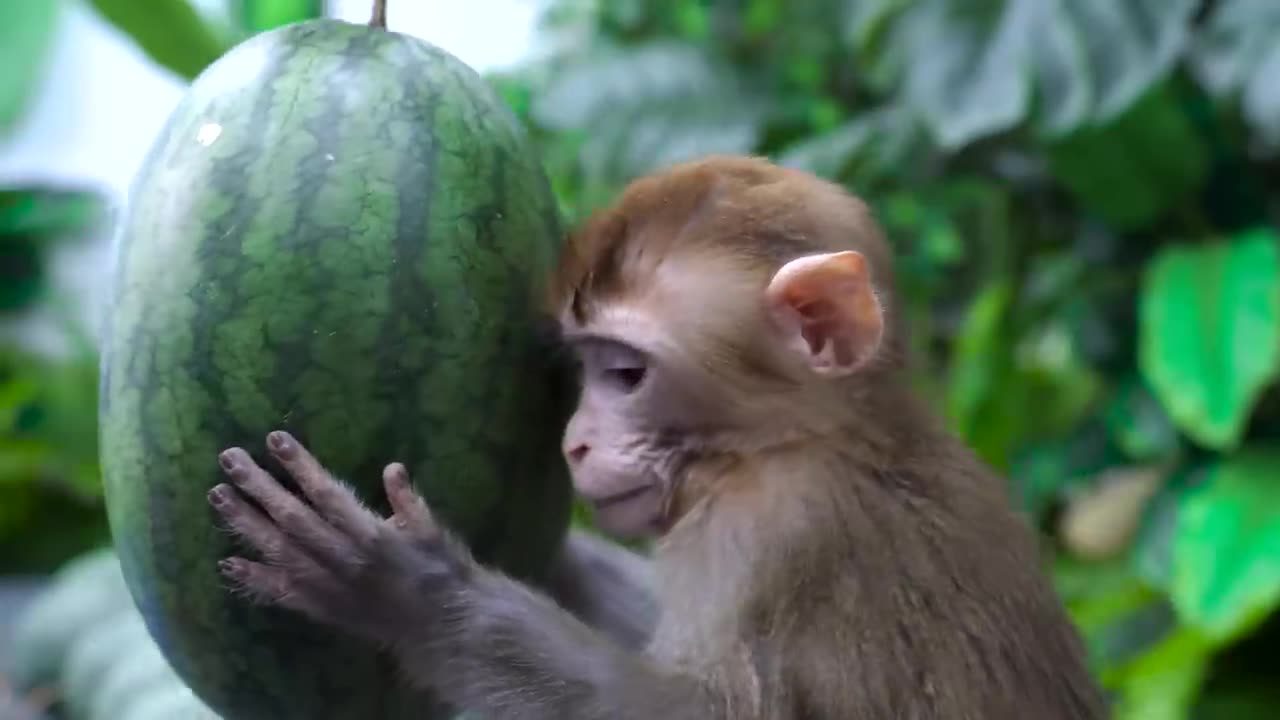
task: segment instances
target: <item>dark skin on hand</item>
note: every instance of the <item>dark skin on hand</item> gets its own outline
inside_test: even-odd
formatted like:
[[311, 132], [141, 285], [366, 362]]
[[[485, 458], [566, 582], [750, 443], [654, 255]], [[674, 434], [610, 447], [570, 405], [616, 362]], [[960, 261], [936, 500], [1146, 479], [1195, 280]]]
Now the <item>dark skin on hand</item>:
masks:
[[301, 488], [305, 501], [284, 488], [240, 447], [223, 451], [218, 460], [232, 482], [263, 509], [257, 510], [227, 484], [217, 485], [208, 497], [233, 532], [261, 553], [264, 563], [231, 556], [220, 563], [222, 573], [246, 591], [253, 601], [278, 604], [301, 612], [323, 623], [340, 625], [378, 643], [399, 629], [394, 619], [368, 609], [367, 600], [382, 600], [374, 606], [394, 607], [437, 600], [461, 589], [467, 567], [464, 548], [446, 547], [451, 540], [441, 532], [422, 498], [414, 491], [403, 464], [388, 464], [383, 473], [384, 488], [394, 514], [384, 519], [364, 507], [349, 488], [333, 479], [317, 459], [285, 431], [269, 433], [266, 446]]
[[637, 180], [571, 238], [549, 287], [548, 309], [581, 364], [579, 405], [564, 431], [563, 450], [577, 493], [594, 507], [597, 526], [614, 535], [655, 538], [651, 559], [582, 533], [571, 533], [544, 587], [535, 589], [477, 563], [416, 493], [403, 466], [393, 462], [382, 475], [393, 515], [380, 518], [287, 432], [269, 434], [267, 448], [298, 485], [300, 496], [289, 492], [240, 448], [227, 449], [219, 459], [231, 481], [210, 491], [212, 506], [257, 557], [227, 557], [220, 570], [250, 601], [295, 610], [318, 623], [390, 650], [407, 679], [455, 706], [498, 720], [1100, 720], [1108, 716], [1074, 628], [1041, 568], [1033, 533], [1010, 508], [1002, 484], [912, 393], [907, 377], [909, 342], [895, 302], [890, 252], [867, 207], [839, 186], [753, 158], [712, 157]]

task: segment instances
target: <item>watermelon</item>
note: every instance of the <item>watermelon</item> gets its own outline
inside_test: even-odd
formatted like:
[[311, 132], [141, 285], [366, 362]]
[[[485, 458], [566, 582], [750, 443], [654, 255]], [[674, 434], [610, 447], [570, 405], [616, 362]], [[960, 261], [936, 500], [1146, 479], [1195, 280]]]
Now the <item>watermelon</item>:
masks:
[[404, 461], [435, 512], [468, 542], [479, 559], [534, 582], [563, 538], [570, 512], [570, 487], [558, 453], [558, 436], [568, 413], [564, 380], [539, 328], [536, 298], [560, 249], [561, 225], [548, 182], [521, 126], [486, 83], [464, 63], [427, 42], [375, 27], [318, 18], [253, 36], [228, 52], [194, 81], [144, 159], [119, 224], [118, 261], [102, 354], [101, 458], [111, 530], [126, 582], [155, 643], [180, 677], [217, 714], [238, 720], [425, 718], [430, 699], [404, 690], [388, 656], [288, 612], [251, 606], [228, 591], [216, 570], [217, 560], [237, 551], [207, 505], [206, 491], [223, 479], [215, 460], [220, 449], [241, 445], [274, 472], [263, 443], [272, 428], [289, 429], [378, 511], [387, 512], [379, 477], [386, 462]]

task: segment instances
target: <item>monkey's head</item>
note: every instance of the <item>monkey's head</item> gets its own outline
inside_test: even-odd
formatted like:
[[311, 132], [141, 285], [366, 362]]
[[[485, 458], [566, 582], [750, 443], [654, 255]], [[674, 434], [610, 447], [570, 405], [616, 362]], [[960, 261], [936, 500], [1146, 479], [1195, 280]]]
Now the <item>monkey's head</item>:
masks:
[[856, 390], [899, 361], [901, 338], [885, 312], [891, 300], [889, 253], [864, 204], [831, 183], [754, 158], [714, 158], [684, 165], [631, 183], [614, 206], [596, 213], [570, 241], [553, 282], [550, 303], [566, 341], [580, 362], [581, 391], [578, 406], [564, 433], [563, 449], [578, 493], [593, 505], [601, 527], [620, 536], [660, 533], [690, 506], [685, 480], [704, 463], [732, 462], [737, 453], [756, 453], [829, 430], [856, 406]]

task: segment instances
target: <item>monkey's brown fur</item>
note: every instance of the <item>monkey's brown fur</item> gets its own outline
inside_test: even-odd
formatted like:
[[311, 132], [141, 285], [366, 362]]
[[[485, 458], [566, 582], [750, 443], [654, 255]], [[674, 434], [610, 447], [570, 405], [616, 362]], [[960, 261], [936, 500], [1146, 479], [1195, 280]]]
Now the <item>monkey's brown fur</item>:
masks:
[[[645, 290], [658, 265], [704, 254], [754, 270], [761, 284], [788, 259], [811, 253], [854, 249], [867, 257], [891, 327], [875, 365], [839, 382], [840, 401], [821, 406], [838, 420], [834, 431], [747, 456], [717, 449], [701, 460], [708, 469], [685, 481], [679, 506], [696, 509], [697, 517], [678, 519], [655, 553], [665, 606], [684, 610], [663, 613], [656, 646], [668, 655], [712, 672], [735, 703], [728, 717], [971, 718], [1103, 718], [1098, 692], [1083, 663], [1081, 644], [1051, 587], [1040, 571], [1033, 536], [1010, 510], [1001, 482], [927, 412], [898, 376], [906, 364], [906, 336], [895, 307], [890, 251], [865, 205], [834, 185], [751, 158], [709, 158], [633, 183], [614, 207], [596, 216], [573, 238], [553, 287], [552, 308], [570, 303], [583, 321], [589, 308]], [[720, 355], [721, 362], [761, 368], [749, 358]], [[710, 588], [708, 578], [733, 577], [742, 584]], [[744, 368], [721, 367], [726, 376]]]

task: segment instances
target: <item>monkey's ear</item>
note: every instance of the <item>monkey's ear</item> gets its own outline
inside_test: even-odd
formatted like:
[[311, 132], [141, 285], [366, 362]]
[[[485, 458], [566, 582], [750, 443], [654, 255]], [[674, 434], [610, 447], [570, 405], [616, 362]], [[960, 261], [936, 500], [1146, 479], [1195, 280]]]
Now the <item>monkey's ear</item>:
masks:
[[766, 289], [766, 299], [772, 318], [788, 346], [801, 355], [815, 373], [826, 376], [842, 376], [855, 372], [873, 357], [879, 346], [884, 329], [883, 311], [875, 293], [866, 259], [859, 253], [851, 251], [810, 255], [790, 261], [777, 272]]

